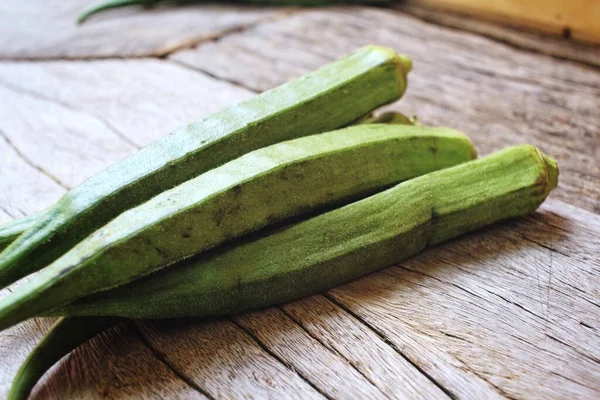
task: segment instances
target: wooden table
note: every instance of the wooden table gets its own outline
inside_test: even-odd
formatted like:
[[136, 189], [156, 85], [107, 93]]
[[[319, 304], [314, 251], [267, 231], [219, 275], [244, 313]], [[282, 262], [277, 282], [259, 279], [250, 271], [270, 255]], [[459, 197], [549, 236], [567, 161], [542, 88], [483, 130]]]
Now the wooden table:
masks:
[[[75, 351], [43, 378], [33, 398], [270, 398], [279, 399], [454, 398], [477, 399], [510, 398], [600, 399], [600, 49], [408, 6], [389, 9], [363, 7], [312, 9], [191, 6], [183, 8], [125, 9], [100, 15], [79, 28], [73, 21], [89, 0], [4, 0], [0, 6], [0, 220], [9, 220], [49, 206], [70, 188], [177, 127], [309, 71], [368, 43], [388, 45], [415, 60], [406, 97], [389, 108], [418, 115], [425, 124], [451, 126], [469, 133], [482, 155], [510, 144], [530, 142], [558, 159], [561, 168], [560, 185], [538, 212], [526, 218], [501, 224], [434, 248], [409, 261], [322, 294], [279, 307], [219, 319], [134, 322], [116, 327]], [[16, 369], [52, 322], [41, 318], [0, 333], [0, 398], [5, 397]]]

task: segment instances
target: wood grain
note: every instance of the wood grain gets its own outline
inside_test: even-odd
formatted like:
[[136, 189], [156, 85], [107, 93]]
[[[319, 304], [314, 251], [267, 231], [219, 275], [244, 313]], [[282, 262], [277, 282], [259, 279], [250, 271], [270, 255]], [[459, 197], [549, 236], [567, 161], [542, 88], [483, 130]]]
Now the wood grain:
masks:
[[1, 150], [0, 165], [0, 223], [11, 219], [21, 217], [40, 210], [58, 200], [65, 190], [61, 185], [34, 166], [31, 162], [22, 156], [12, 143], [7, 140], [4, 132], [0, 127], [0, 146]]
[[[55, 124], [70, 124], [80, 134], [85, 136], [82, 131], [95, 129], [97, 136], [104, 136], [104, 142], [111, 142], [121, 150], [130, 146], [142, 147], [178, 128], [251, 95], [249, 91], [168, 62], [150, 59], [138, 60], [121, 60], [30, 62], [0, 62], [0, 87], [13, 92], [15, 97], [21, 95], [25, 98], [58, 104], [48, 104], [48, 108], [66, 109], [74, 114], [74, 118], [55, 118]], [[37, 141], [31, 135], [22, 137], [32, 148]], [[54, 135], [58, 137], [62, 128], [56, 127]], [[22, 115], [28, 117], [26, 104]], [[77, 125], [76, 117], [84, 120]]]
[[[0, 218], [6, 219], [47, 207], [72, 185], [179, 126], [315, 68], [366, 43], [384, 43], [408, 54], [416, 61], [406, 99], [392, 108], [418, 114], [426, 123], [450, 125], [468, 131], [483, 154], [508, 144], [529, 141], [560, 159], [561, 179], [559, 188], [537, 214], [489, 228], [444, 245], [438, 246], [407, 262], [320, 295], [274, 308], [213, 320], [150, 321], [121, 325], [78, 349], [46, 375], [34, 393], [34, 398], [425, 398], [430, 399], [557, 398], [587, 399], [600, 397], [600, 217], [592, 211], [600, 212], [598, 155], [600, 74], [596, 69], [521, 50], [472, 34], [437, 26], [396, 12], [356, 7], [304, 11], [280, 21], [269, 22], [174, 55], [169, 59], [21, 62], [0, 62], [0, 95], [5, 109], [0, 108]], [[178, 44], [181, 38], [172, 31], [148, 39], [146, 30], [123, 30], [118, 43], [92, 35], [82, 42], [68, 38], [63, 44], [50, 45], [16, 29], [14, 42], [0, 51], [20, 51], [34, 58], [106, 54], [142, 54], [169, 35]], [[0, 397], [5, 396], [16, 369], [51, 321], [33, 320], [0, 334]], [[136, 9], [108, 13], [92, 22], [131, 20]], [[134, 18], [152, 18], [172, 12], [159, 9]], [[34, 6], [19, 18], [38, 13]], [[59, 5], [56, 12], [71, 7]]]
[[[471, 136], [481, 155], [508, 145], [528, 142], [557, 158], [561, 167], [561, 183], [554, 196], [595, 212], [600, 212], [600, 124], [597, 114], [600, 103], [600, 71], [573, 63], [523, 51], [482, 37], [434, 25], [399, 13], [369, 8], [332, 8], [295, 14], [284, 20], [263, 24], [242, 34], [229, 36], [215, 43], [174, 54], [172, 59], [224, 79], [239, 82], [255, 90], [264, 90], [302, 74], [351, 51], [360, 45], [372, 43], [387, 45], [410, 56], [414, 62], [413, 72], [409, 76], [409, 88], [404, 99], [392, 108], [411, 114], [417, 114], [425, 124], [450, 126], [462, 130]], [[238, 68], [234, 60], [241, 62], [246, 68]]]
[[324, 397], [298, 374], [270, 355], [263, 346], [233, 323], [225, 319], [208, 321], [179, 320], [175, 321], [150, 321], [140, 324], [142, 332], [150, 346], [163, 356], [167, 362], [213, 398], [233, 399], [246, 398], [262, 398], [283, 399], [294, 398], [319, 399]]
[[208, 399], [203, 394], [183, 381], [168, 367], [151, 352], [140, 339], [136, 331], [128, 326], [121, 325], [110, 329], [74, 351], [47, 374], [48, 379], [36, 387], [30, 398], [35, 399], [141, 399], [158, 398], [173, 399]]
[[320, 390], [327, 398], [360, 398], [379, 399], [386, 398], [385, 394], [372, 382], [365, 377], [360, 371], [341, 355], [324, 345], [306, 332], [304, 328], [295, 322], [279, 309], [271, 308], [272, 309], [246, 313], [235, 318], [236, 322], [246, 329], [277, 357], [296, 371]]
[[[600, 274], [600, 217], [552, 200], [531, 217], [499, 225], [430, 250], [400, 265], [331, 291], [332, 298], [355, 314], [397, 346], [406, 350], [407, 356], [450, 391], [461, 398], [482, 398], [480, 394], [472, 393], [471, 385], [478, 381], [485, 382], [500, 395], [511, 398], [595, 398], [600, 396], [600, 316], [598, 309]], [[474, 374], [466, 380], [466, 385], [456, 377], [467, 373]]]
[[162, 56], [176, 49], [194, 45], [206, 40], [211, 40], [225, 33], [256, 23], [265, 18], [285, 14], [287, 10], [262, 7], [217, 5], [191, 5], [184, 7], [163, 6], [145, 10], [140, 7], [132, 7], [108, 11], [92, 18], [84, 25], [77, 25], [76, 18], [85, 9], [95, 3], [88, 0], [30, 0], [25, 2], [17, 0], [5, 0], [0, 3], [0, 59], [53, 59]]
[[[4, 106], [0, 108], [0, 127], [6, 140], [10, 142], [29, 162], [33, 167], [41, 171], [66, 189], [75, 186], [88, 177], [132, 154], [135, 148], [121, 139], [104, 124], [91, 116], [39, 98], [5, 87], [0, 87], [0, 101]], [[48, 146], [52, 146], [52, 152], [48, 151]]]
[[393, 348], [373, 331], [366, 327], [362, 322], [321, 295], [316, 295], [293, 303], [287, 304], [282, 307], [286, 314], [298, 324], [306, 329], [309, 334], [330, 350], [339, 354], [344, 358], [367, 379], [379, 388], [388, 397], [443, 399], [448, 397], [443, 391], [424, 375], [397, 349]]

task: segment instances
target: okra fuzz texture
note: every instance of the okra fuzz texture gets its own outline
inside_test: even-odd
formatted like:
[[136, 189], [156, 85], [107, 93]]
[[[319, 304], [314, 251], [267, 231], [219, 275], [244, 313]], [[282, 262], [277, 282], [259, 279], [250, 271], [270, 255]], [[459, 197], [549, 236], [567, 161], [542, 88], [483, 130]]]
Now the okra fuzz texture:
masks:
[[558, 168], [556, 162], [531, 146], [524, 145], [503, 150], [481, 159], [431, 173], [405, 182], [367, 198], [240, 244], [216, 250], [118, 288], [88, 296], [50, 313], [54, 315], [112, 315], [142, 318], [160, 318], [219, 315], [278, 304], [321, 292], [379, 269], [400, 262], [430, 246], [499, 221], [524, 215], [535, 211], [558, 182]]
[[384, 189], [403, 180], [471, 160], [475, 155], [473, 146], [464, 134], [447, 128], [428, 128], [400, 125], [366, 124], [280, 143], [254, 151], [163, 193], [147, 202], [120, 215], [0, 301], [0, 330], [85, 295], [124, 284], [228, 241], [292, 217], [337, 206]]

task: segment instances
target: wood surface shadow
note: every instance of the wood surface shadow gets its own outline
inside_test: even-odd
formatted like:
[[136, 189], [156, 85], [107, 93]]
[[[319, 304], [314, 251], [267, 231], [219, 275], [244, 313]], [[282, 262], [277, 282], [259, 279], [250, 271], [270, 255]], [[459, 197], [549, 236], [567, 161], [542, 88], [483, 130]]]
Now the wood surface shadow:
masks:
[[[140, 389], [146, 396], [152, 393], [140, 388], [146, 387], [166, 393], [181, 393], [181, 386], [203, 394], [206, 381], [217, 380], [226, 373], [235, 374], [243, 363], [249, 370], [262, 368], [260, 364], [273, 356], [264, 342], [264, 325], [268, 323], [268, 336], [272, 338], [286, 338], [291, 328], [284, 320], [290, 317], [289, 309], [312, 305], [310, 298], [276, 307], [242, 313], [231, 317], [209, 318], [192, 318], [127, 322], [100, 335], [73, 352], [52, 369], [38, 385], [32, 398], [39, 399], [59, 396], [73, 396], [79, 393], [95, 393], [99, 398], [117, 396]], [[561, 245], [573, 231], [572, 221], [547, 210], [541, 210], [527, 217], [496, 224], [431, 248], [397, 266], [392, 266], [331, 290], [323, 296], [312, 296], [320, 301], [330, 302], [334, 313], [351, 314], [362, 322], [360, 315], [386, 303], [410, 307], [417, 297], [406, 296], [421, 287], [435, 287], [431, 282], [452, 282], [462, 274], [470, 275], [469, 285], [489, 284], [495, 275], [506, 273], [510, 269], [523, 270], [529, 262], [521, 262], [535, 256], [543, 264], [538, 252], [564, 251]], [[311, 316], [312, 321], [332, 316], [314, 312]], [[266, 358], [257, 362], [257, 353], [267, 351]], [[293, 323], [302, 325], [302, 321], [294, 320]]]

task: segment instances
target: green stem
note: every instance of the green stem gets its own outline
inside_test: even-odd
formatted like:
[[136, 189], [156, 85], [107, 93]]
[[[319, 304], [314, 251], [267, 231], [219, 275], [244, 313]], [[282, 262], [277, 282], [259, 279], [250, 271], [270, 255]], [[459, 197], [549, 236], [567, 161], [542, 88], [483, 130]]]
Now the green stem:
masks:
[[91, 15], [107, 10], [117, 8], [128, 6], [138, 5], [145, 6], [150, 6], [162, 0], [112, 0], [93, 7], [86, 10], [77, 18], [77, 22], [80, 24], [87, 20]]
[[83, 343], [105, 330], [123, 320], [111, 317], [66, 317], [58, 320], [35, 348], [31, 352], [18, 371], [13, 381], [7, 400], [23, 400], [27, 398], [35, 385], [45, 372], [63, 357]]
[[95, 14], [106, 10], [136, 5], [150, 7], [162, 2], [169, 2], [177, 4], [212, 3], [243, 3], [288, 6], [324, 6], [334, 4], [383, 4], [391, 2], [391, 0], [229, 0], [147, 0], [111, 0], [86, 10], [78, 17], [77, 21], [81, 24], [91, 16]]

